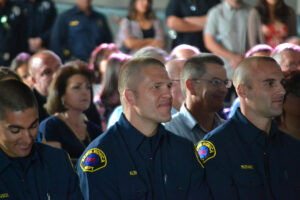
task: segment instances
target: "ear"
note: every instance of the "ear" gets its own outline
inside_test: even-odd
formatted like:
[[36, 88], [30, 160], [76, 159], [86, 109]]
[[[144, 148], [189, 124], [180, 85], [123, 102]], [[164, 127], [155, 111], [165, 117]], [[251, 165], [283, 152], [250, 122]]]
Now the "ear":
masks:
[[191, 79], [187, 79], [185, 82], [186, 91], [190, 93], [191, 95], [195, 95], [195, 89], [194, 91], [193, 81]]
[[123, 91], [123, 94], [125, 102], [126, 102], [131, 106], [135, 105], [136, 100], [136, 96], [132, 90], [126, 89]]
[[249, 91], [248, 87], [247, 87], [243, 84], [239, 84], [236, 89], [236, 91], [238, 95], [239, 96], [243, 98], [246, 98], [248, 95], [248, 89]]

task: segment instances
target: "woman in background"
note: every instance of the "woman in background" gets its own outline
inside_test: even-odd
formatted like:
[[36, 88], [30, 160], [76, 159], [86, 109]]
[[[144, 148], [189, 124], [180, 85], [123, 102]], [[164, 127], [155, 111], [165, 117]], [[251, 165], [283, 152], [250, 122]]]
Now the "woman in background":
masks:
[[98, 96], [96, 96], [95, 101], [96, 106], [99, 113], [102, 121], [101, 126], [104, 131], [106, 130], [107, 122], [108, 119], [113, 110], [119, 105], [120, 105], [120, 96], [118, 90], [118, 78], [121, 67], [122, 66], [130, 59], [130, 57], [122, 53], [113, 53], [109, 58], [107, 64], [107, 68], [104, 75], [102, 84], [102, 88]]
[[80, 62], [74, 62], [66, 65], [60, 69], [51, 84], [47, 101], [45, 107], [47, 111], [51, 116], [40, 123], [39, 133], [43, 135], [48, 143], [65, 149], [69, 154], [71, 158], [79, 158], [88, 144], [99, 135], [102, 133], [101, 127], [87, 120], [87, 117], [82, 113], [89, 108], [91, 101], [91, 87], [92, 73], [87, 67], [87, 66]]
[[276, 46], [281, 43], [285, 41], [288, 37], [297, 35], [297, 31], [296, 16], [294, 10], [285, 4], [284, 0], [257, 0], [256, 6], [250, 11], [248, 19], [248, 38], [250, 47], [251, 47], [257, 44], [267, 44], [274, 48]]
[[163, 48], [165, 44], [164, 41], [165, 34], [161, 23], [156, 17], [152, 9], [152, 0], [131, 0], [129, 5], [127, 17], [121, 20], [120, 27], [116, 43], [118, 48], [125, 53], [133, 54], [135, 51], [147, 46], [151, 46]]
[[23, 53], [19, 53], [12, 61], [10, 67], [10, 69], [18, 74], [21, 78], [25, 84], [31, 88], [33, 87], [33, 83], [29, 72], [28, 62], [31, 56], [30, 55], [30, 54], [22, 52]]

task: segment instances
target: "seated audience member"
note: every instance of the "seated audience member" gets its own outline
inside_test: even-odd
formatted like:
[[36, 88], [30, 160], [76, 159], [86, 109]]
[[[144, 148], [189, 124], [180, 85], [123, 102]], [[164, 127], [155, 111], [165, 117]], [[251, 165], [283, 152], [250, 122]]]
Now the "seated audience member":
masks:
[[109, 58], [107, 64], [107, 68], [105, 72], [102, 87], [100, 93], [95, 97], [98, 97], [96, 101], [95, 102], [96, 106], [101, 118], [101, 125], [104, 132], [106, 129], [107, 122], [108, 118], [112, 112], [116, 107], [120, 105], [120, 98], [118, 90], [118, 77], [120, 72], [121, 66], [125, 64], [129, 59], [129, 57], [122, 53], [113, 53]]
[[0, 81], [9, 80], [17, 80], [22, 82], [22, 80], [15, 72], [11, 70], [7, 67], [0, 67]]
[[30, 55], [26, 53], [22, 52], [23, 53], [20, 53], [13, 59], [11, 64], [10, 67], [11, 70], [16, 72], [21, 78], [25, 84], [29, 86], [31, 89], [33, 86], [33, 84], [32, 79], [29, 73], [29, 69], [28, 64], [30, 57]]
[[68, 152], [72, 158], [78, 158], [82, 153], [88, 144], [95, 138], [102, 133], [101, 128], [95, 124], [87, 120], [87, 119], [83, 112], [88, 109], [91, 103], [91, 79], [92, 73], [87, 67], [79, 62], [74, 62], [64, 66], [58, 71], [56, 76], [50, 86], [49, 93], [45, 107], [51, 116], [41, 122], [39, 129], [40, 134], [44, 136], [47, 142], [60, 146]]
[[[147, 57], [154, 58], [158, 60], [163, 63], [167, 62], [168, 55], [166, 51], [162, 50], [161, 48], [151, 47], [144, 47], [136, 52], [133, 57], [134, 58], [142, 58]], [[116, 107], [114, 111], [111, 114], [112, 117], [109, 117], [108, 122], [108, 124], [107, 128], [116, 123], [119, 119], [123, 111], [121, 104], [120, 106]]]
[[274, 117], [279, 116], [282, 112], [285, 91], [283, 84], [284, 77], [277, 62], [273, 59], [269, 57], [249, 57], [242, 61], [235, 71], [233, 78], [233, 82], [240, 100], [240, 109], [237, 110], [232, 118], [205, 136], [204, 140], [200, 141], [197, 147], [198, 153], [203, 164], [205, 166], [207, 179], [215, 200], [244, 199], [269, 200], [274, 199], [283, 200], [290, 200], [299, 199], [300, 176], [299, 172], [300, 162], [300, 142], [288, 135], [280, 131], [272, 120]]
[[77, 164], [77, 171], [79, 175], [81, 190], [85, 198], [90, 200], [103, 199], [166, 199], [170, 200], [177, 199], [202, 199], [209, 200], [210, 195], [204, 179], [204, 171], [197, 159], [194, 149], [194, 145], [190, 142], [166, 131], [160, 123], [165, 122], [171, 119], [170, 113], [172, 101], [170, 89], [172, 84], [162, 62], [152, 58], [136, 58], [126, 63], [120, 74], [118, 88], [121, 100], [124, 110], [122, 115], [118, 122], [104, 133], [101, 137], [97, 137], [87, 148]]
[[147, 46], [150, 46], [162, 48], [164, 47], [164, 39], [165, 35], [164, 30], [162, 24], [159, 19], [157, 19], [153, 10], [152, 9], [152, 0], [131, 0], [129, 4], [128, 13], [127, 17], [122, 19], [120, 26], [119, 31], [116, 42], [117, 46], [122, 52], [131, 54], [140, 49]]
[[300, 46], [288, 43], [284, 43], [277, 46], [276, 47], [272, 53], [272, 55], [271, 55], [279, 64], [281, 68], [281, 69], [285, 76], [289, 75], [291, 72], [300, 70]]
[[285, 0], [257, 0], [257, 3], [255, 7], [251, 9], [248, 19], [248, 32], [247, 32], [249, 44], [250, 47], [253, 47], [254, 45], [263, 43], [269, 45], [274, 49], [278, 44], [283, 43], [286, 39], [288, 37], [297, 35], [297, 30], [296, 15], [293, 9], [285, 4]]
[[228, 88], [230, 88], [232, 84], [227, 78], [226, 73], [222, 59], [212, 54], [203, 53], [203, 54], [193, 56], [186, 61], [182, 69], [180, 77], [180, 82], [183, 93], [185, 97], [185, 101], [182, 104], [179, 112], [172, 116], [172, 121], [165, 123], [165, 128], [171, 132], [175, 133], [177, 135], [187, 139], [196, 144], [208, 133], [225, 121], [216, 113], [224, 108], [224, 101]]
[[172, 104], [171, 115], [172, 115], [179, 111], [181, 105], [184, 100], [184, 98], [180, 85], [180, 74], [183, 66], [186, 60], [184, 59], [175, 59], [168, 61], [165, 65], [167, 71], [170, 79], [172, 82], [171, 94], [173, 99]]
[[[264, 44], [259, 44], [254, 46], [245, 54], [245, 58], [252, 56], [271, 56], [270, 54], [272, 53], [273, 49], [271, 46]], [[231, 118], [239, 107], [240, 107], [240, 101], [238, 96], [233, 102], [230, 108], [225, 108], [224, 111], [227, 116], [227, 118]]]
[[252, 56], [270, 56], [273, 50], [274, 49], [270, 46], [265, 44], [258, 44], [254, 46], [251, 49], [246, 52], [245, 57], [246, 58]]
[[100, 92], [101, 88], [101, 84], [103, 77], [105, 73], [107, 62], [109, 57], [112, 53], [116, 53], [119, 52], [119, 51], [114, 43], [108, 43], [110, 44], [104, 43], [103, 43], [94, 49], [94, 50], [91, 55], [89, 62], [89, 68], [94, 71], [95, 75], [95, 79], [93, 85], [93, 94], [97, 94]]
[[176, 59], [187, 59], [194, 55], [199, 54], [201, 53], [199, 49], [197, 47], [185, 44], [181, 44], [181, 45], [176, 46], [171, 52], [169, 56], [169, 60]]
[[33, 86], [33, 92], [36, 98], [38, 103], [39, 113], [39, 120], [40, 122], [49, 116], [47, 112], [44, 107], [45, 102], [46, 104], [48, 93], [48, 89], [50, 85], [54, 75], [58, 69], [59, 69], [62, 64], [61, 59], [53, 52], [48, 50], [44, 50], [34, 54], [30, 59], [28, 63], [29, 71], [32, 78]]
[[67, 153], [59, 149], [40, 143], [34, 142], [38, 131], [38, 105], [32, 91], [22, 82], [14, 80], [0, 81], [0, 158], [1, 162], [0, 185], [0, 199], [30, 199], [34, 200], [41, 199], [52, 199], [79, 200], [83, 199], [79, 187], [77, 174], [74, 170]]
[[285, 100], [283, 106], [283, 112], [281, 116], [276, 118], [278, 119], [277, 120], [278, 128], [284, 132], [300, 140], [300, 71], [296, 71], [298, 72], [292, 72], [285, 80], [285, 85], [286, 93]]
[[162, 62], [162, 63], [166, 63], [168, 58], [168, 54], [165, 50], [161, 49], [162, 48], [148, 46], [141, 49], [134, 53], [133, 58], [149, 57], [154, 58]]

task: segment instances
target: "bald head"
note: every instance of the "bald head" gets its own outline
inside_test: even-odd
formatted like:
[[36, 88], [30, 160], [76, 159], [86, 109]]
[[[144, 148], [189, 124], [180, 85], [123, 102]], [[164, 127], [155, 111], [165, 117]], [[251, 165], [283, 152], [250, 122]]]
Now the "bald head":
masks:
[[252, 81], [251, 77], [254, 75], [253, 72], [259, 72], [260, 68], [263, 68], [263, 62], [270, 62], [277, 66], [280, 70], [280, 67], [276, 61], [273, 58], [269, 57], [261, 56], [259, 56], [255, 57], [249, 57], [243, 60], [235, 70], [233, 77], [233, 83], [236, 89], [237, 87], [238, 89], [238, 85], [242, 84], [251, 89]]
[[61, 59], [53, 52], [51, 51], [45, 50], [37, 53], [32, 56], [29, 61], [29, 71], [32, 77], [32, 80], [34, 84], [34, 88], [41, 94], [45, 96], [49, 95], [48, 94], [48, 88], [56, 71], [58, 70], [62, 63], [61, 64]]

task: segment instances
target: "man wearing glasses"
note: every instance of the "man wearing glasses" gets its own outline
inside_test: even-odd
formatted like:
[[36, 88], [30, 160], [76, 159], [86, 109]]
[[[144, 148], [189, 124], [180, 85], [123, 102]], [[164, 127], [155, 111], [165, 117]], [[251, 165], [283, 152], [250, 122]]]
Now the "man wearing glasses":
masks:
[[185, 63], [181, 72], [180, 80], [182, 92], [186, 98], [183, 104], [182, 104], [179, 112], [172, 116], [172, 120], [165, 124], [166, 129], [174, 133], [191, 141], [195, 144], [201, 140], [207, 132], [211, 131], [225, 121], [216, 113], [224, 108], [224, 99], [227, 93], [227, 88], [231, 87], [231, 81], [227, 80], [226, 72], [223, 61], [216, 55], [205, 53], [191, 57]]

